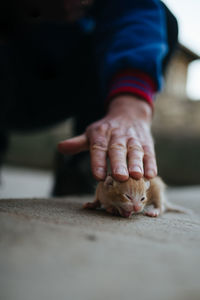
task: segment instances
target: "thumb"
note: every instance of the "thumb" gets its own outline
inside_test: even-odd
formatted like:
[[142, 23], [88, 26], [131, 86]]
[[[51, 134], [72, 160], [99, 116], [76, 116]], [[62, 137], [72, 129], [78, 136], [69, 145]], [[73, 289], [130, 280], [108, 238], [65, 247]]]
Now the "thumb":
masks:
[[82, 151], [85, 151], [89, 149], [89, 145], [87, 137], [85, 134], [83, 134], [76, 137], [68, 139], [63, 141], [58, 144], [58, 151], [64, 154], [74, 154], [78, 153]]

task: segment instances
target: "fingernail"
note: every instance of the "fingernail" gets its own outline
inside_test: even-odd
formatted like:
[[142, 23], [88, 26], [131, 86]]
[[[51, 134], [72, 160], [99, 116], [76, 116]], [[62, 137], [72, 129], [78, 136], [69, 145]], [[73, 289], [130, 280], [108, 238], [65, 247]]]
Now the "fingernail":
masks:
[[124, 175], [128, 175], [128, 173], [125, 167], [120, 167], [116, 168], [114, 172], [115, 174]]
[[96, 169], [95, 170], [95, 174], [100, 177], [106, 176], [105, 175], [105, 169], [101, 167], [100, 167]]
[[130, 168], [129, 169], [130, 172], [143, 173], [140, 167], [139, 166], [135, 166]]
[[148, 176], [150, 177], [154, 177], [155, 176], [155, 172], [153, 170], [149, 170], [147, 173]]

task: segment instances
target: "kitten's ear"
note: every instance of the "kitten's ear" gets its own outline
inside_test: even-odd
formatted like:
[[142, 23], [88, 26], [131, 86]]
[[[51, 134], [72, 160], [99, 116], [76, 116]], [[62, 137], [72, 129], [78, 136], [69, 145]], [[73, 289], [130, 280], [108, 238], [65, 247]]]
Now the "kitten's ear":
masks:
[[145, 180], [145, 185], [147, 191], [150, 187], [150, 181], [149, 180]]
[[114, 184], [114, 179], [109, 175], [108, 175], [105, 180], [104, 183], [104, 185], [108, 187], [109, 186], [113, 186]]

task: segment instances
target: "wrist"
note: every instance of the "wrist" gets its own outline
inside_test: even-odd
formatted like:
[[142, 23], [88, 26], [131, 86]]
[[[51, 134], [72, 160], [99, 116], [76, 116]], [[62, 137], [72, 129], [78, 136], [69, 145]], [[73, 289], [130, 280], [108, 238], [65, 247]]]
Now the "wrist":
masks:
[[112, 99], [108, 107], [108, 115], [114, 115], [112, 116], [123, 115], [135, 119], [139, 119], [149, 123], [151, 123], [152, 119], [152, 109], [149, 104], [142, 99], [138, 97], [131, 95], [119, 95]]
[[148, 74], [136, 69], [125, 69], [116, 73], [113, 77], [109, 85], [108, 90], [108, 95], [107, 95], [105, 103], [108, 104], [114, 98], [115, 98], [120, 95], [131, 95], [136, 98], [138, 99], [142, 99], [145, 101], [153, 108], [153, 102], [157, 89], [157, 87], [154, 81], [151, 76], [148, 75]]

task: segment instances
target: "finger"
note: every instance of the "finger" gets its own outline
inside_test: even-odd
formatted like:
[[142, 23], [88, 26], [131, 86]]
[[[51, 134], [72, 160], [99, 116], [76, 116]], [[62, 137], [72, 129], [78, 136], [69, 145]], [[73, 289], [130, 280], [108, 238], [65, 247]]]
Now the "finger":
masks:
[[157, 174], [157, 166], [156, 161], [154, 148], [153, 143], [148, 144], [150, 145], [145, 145], [143, 146], [144, 152], [143, 162], [144, 164], [144, 176], [149, 179], [150, 179], [156, 176]]
[[87, 136], [84, 134], [83, 134], [76, 137], [63, 141], [58, 144], [58, 148], [59, 152], [63, 153], [64, 154], [75, 154], [89, 149], [89, 146]]
[[91, 167], [93, 175], [97, 180], [101, 180], [105, 179], [106, 173], [107, 172], [106, 161], [107, 154], [108, 140], [105, 133], [103, 134], [104, 133], [99, 134], [96, 130], [92, 130], [89, 135], [90, 147], [90, 151]]
[[131, 137], [128, 141], [127, 146], [128, 166], [128, 168], [130, 176], [136, 179], [140, 179], [143, 175], [144, 171], [143, 170], [143, 158], [144, 152], [142, 147], [140, 143], [136, 139], [132, 138]]
[[126, 137], [124, 136], [119, 136], [114, 134], [111, 137], [108, 149], [109, 157], [110, 162], [111, 170], [113, 176], [116, 180], [123, 181], [127, 180], [129, 176], [127, 168], [126, 159], [127, 152], [126, 141]]

